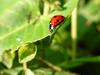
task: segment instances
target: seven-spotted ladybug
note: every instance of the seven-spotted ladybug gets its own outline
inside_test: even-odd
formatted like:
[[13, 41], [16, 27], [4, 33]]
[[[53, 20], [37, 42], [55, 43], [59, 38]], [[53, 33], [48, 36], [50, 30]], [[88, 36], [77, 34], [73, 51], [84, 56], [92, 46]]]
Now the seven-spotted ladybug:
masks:
[[56, 31], [55, 30], [58, 25], [59, 25], [64, 21], [65, 17], [61, 15], [56, 15], [52, 17], [50, 21], [50, 25], [49, 28], [50, 32]]

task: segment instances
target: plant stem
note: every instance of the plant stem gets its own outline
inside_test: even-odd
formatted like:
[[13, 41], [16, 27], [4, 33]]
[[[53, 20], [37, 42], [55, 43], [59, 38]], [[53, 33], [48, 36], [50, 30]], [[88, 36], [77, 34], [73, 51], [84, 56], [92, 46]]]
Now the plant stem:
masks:
[[40, 57], [37, 59], [39, 60], [50, 67], [52, 70], [60, 72], [58, 71], [62, 71], [62, 68], [59, 67], [51, 63], [46, 60], [45, 60]]
[[25, 63], [27, 62], [23, 63], [23, 70], [26, 71], [27, 69], [27, 63]]
[[77, 8], [75, 8], [72, 13], [71, 22], [71, 32], [72, 44], [72, 59], [73, 61], [76, 57], [76, 53], [77, 45]]
[[44, 0], [44, 8], [43, 15], [48, 15], [50, 6], [48, 1]]

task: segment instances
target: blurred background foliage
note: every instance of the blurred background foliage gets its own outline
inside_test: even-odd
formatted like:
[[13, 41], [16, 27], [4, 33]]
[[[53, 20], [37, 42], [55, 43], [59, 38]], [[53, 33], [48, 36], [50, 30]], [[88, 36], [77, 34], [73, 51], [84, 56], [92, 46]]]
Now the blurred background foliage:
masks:
[[[100, 55], [99, 57], [100, 51], [100, 0], [79, 0], [79, 3], [78, 0], [7, 0], [0, 0], [0, 75], [51, 75], [100, 75], [100, 70], [99, 72], [100, 66]], [[73, 42], [71, 35], [71, 21], [70, 17], [72, 12], [77, 5], [77, 37], [75, 56], [76, 54], [74, 61], [73, 58], [73, 50], [72, 46]], [[54, 35], [54, 37], [48, 30], [50, 19], [53, 15], [57, 15], [58, 14], [62, 15], [66, 17], [66, 21]], [[26, 63], [27, 61], [26, 70], [25, 68], [24, 62]], [[78, 7], [77, 4], [77, 2], [78, 3]], [[31, 59], [35, 58], [34, 59], [34, 60]]]

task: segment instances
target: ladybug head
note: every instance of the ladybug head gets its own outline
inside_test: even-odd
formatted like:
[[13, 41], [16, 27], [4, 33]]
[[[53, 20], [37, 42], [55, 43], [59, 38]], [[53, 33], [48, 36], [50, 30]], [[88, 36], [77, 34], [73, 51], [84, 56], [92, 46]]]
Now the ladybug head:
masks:
[[50, 23], [49, 28], [50, 32], [54, 32], [56, 30], [56, 26], [54, 26], [51, 24]]

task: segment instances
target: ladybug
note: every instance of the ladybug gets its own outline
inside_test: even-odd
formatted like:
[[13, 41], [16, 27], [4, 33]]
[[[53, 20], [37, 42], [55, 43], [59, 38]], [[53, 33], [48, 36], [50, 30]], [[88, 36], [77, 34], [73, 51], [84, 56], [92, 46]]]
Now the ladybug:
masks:
[[65, 17], [61, 15], [56, 15], [51, 18], [49, 28], [50, 32], [52, 32], [56, 30], [56, 26], [57, 27], [64, 21]]

